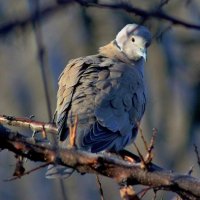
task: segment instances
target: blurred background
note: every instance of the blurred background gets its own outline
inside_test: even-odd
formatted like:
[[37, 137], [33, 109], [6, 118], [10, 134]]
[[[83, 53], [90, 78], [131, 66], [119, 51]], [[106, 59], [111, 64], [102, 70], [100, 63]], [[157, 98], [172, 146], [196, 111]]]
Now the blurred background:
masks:
[[[49, 122], [52, 118], [56, 103], [57, 80], [60, 74], [70, 59], [97, 53], [99, 47], [104, 45], [114, 39], [119, 30], [128, 23], [141, 23], [143, 18], [123, 11], [89, 7], [84, 7], [77, 3], [67, 3], [63, 0], [0, 0], [0, 105], [0, 114], [27, 117], [34, 115], [34, 119]], [[146, 139], [150, 140], [153, 128], [158, 128], [158, 133], [154, 153], [154, 163], [166, 168], [182, 173], [187, 173], [193, 165], [193, 175], [199, 177], [200, 170], [197, 161], [193, 144], [200, 146], [200, 30], [189, 29], [160, 19], [148, 18], [143, 23], [152, 31], [153, 41], [149, 49], [145, 72], [148, 95], [147, 109], [141, 126]], [[4, 180], [11, 177], [14, 170], [16, 161], [12, 153], [3, 150], [0, 154], [0, 200], [26, 199], [33, 200], [40, 199], [57, 200], [99, 200], [100, 196], [94, 175], [80, 175], [76, 173], [64, 181], [45, 179], [45, 168], [11, 182], [5, 182]], [[199, 24], [200, 18], [200, 0], [172, 0], [161, 8], [170, 15], [185, 21]], [[112, 179], [100, 177], [106, 200], [120, 200], [119, 187]], [[159, 8], [160, 0], [145, 1], [137, 0], [122, 1], [128, 3], [136, 7], [151, 11]], [[173, 199], [176, 195], [168, 192], [159, 192], [157, 199]], [[144, 146], [139, 135], [136, 142], [141, 151], [145, 154]], [[33, 168], [39, 164], [28, 161], [25, 166], [27, 170]], [[117, 3], [122, 2], [115, 0], [102, 0], [98, 2]], [[149, 199], [153, 198], [153, 193], [149, 192], [143, 199]], [[32, 135], [29, 130], [21, 129], [20, 131], [27, 135]], [[131, 145], [128, 149], [133, 152], [137, 152]], [[137, 192], [144, 187], [136, 187]], [[44, 93], [47, 86], [47, 94]], [[91, 0], [87, 2], [97, 2]]]

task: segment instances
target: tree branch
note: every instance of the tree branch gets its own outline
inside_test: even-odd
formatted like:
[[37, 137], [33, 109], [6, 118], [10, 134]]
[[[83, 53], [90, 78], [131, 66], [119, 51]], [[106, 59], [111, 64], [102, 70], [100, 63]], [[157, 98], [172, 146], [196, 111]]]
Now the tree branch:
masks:
[[140, 184], [149, 186], [154, 189], [171, 191], [175, 192], [185, 199], [196, 200], [200, 198], [200, 180], [195, 178], [188, 175], [183, 175], [174, 173], [170, 171], [162, 169], [154, 164], [149, 164], [148, 169], [142, 169], [140, 163], [136, 163], [134, 164], [123, 160], [118, 156], [111, 154], [94, 154], [74, 149], [57, 149], [50, 145], [39, 145], [36, 140], [31, 139], [24, 136], [16, 132], [13, 132], [10, 130], [1, 126], [0, 127], [0, 149], [7, 149], [17, 154], [27, 158], [33, 161], [38, 161], [48, 163], [56, 163], [65, 166], [71, 167], [75, 169], [81, 173], [91, 173], [95, 174], [102, 175], [115, 179], [119, 184], [125, 183], [128, 185], [133, 185]]
[[57, 128], [54, 124], [50, 123], [46, 123], [30, 119], [31, 118], [14, 117], [12, 116], [0, 115], [0, 124], [8, 125], [13, 126], [21, 127], [25, 128], [29, 128], [34, 131], [38, 131], [40, 132], [44, 131], [50, 133], [56, 134], [57, 132]]
[[97, 3], [91, 3], [84, 0], [57, 0], [58, 4], [45, 6], [40, 9], [40, 18], [37, 17], [39, 16], [35, 13], [29, 16], [25, 16], [5, 23], [0, 26], [0, 35], [4, 35], [8, 33], [14, 29], [14, 28], [19, 26], [23, 27], [32, 22], [32, 23], [37, 22], [37, 21], [46, 19], [48, 17], [64, 8], [70, 4], [75, 3], [77, 3], [85, 7], [91, 7], [104, 8], [116, 10], [123, 10], [130, 13], [133, 13], [141, 17], [146, 19], [149, 18], [154, 18], [159, 20], [162, 19], [177, 25], [183, 26], [190, 29], [200, 30], [200, 25], [198, 24], [191, 23], [178, 19], [167, 14], [161, 9], [157, 9], [150, 11], [135, 7], [127, 3], [117, 3], [113, 4]]
[[146, 10], [134, 7], [131, 5], [127, 3], [121, 2], [123, 3], [114, 4], [96, 3], [90, 3], [86, 1], [82, 0], [74, 0], [83, 6], [90, 7], [106, 8], [111, 9], [119, 10], [123, 10], [130, 13], [133, 13], [146, 19], [149, 18], [153, 18], [165, 20], [170, 22], [173, 24], [184, 26], [184, 27], [192, 29], [200, 30], [200, 25], [195, 24], [187, 22], [184, 21], [171, 16], [166, 14], [162, 9], [157, 9], [150, 11], [146, 11]]

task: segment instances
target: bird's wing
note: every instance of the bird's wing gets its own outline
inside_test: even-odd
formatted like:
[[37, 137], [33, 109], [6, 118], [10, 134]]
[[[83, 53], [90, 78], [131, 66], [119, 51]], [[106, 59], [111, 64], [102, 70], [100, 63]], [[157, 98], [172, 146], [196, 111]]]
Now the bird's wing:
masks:
[[107, 59], [99, 65], [103, 68], [98, 72], [97, 76], [98, 76], [95, 86], [98, 92], [96, 94], [94, 100], [94, 114], [96, 121], [87, 133], [83, 139], [82, 144], [84, 146], [91, 146], [91, 152], [97, 152], [106, 149], [117, 151], [123, 148], [136, 136], [137, 130], [137, 126], [140, 121], [145, 109], [145, 103], [146, 103], [144, 86], [142, 73], [133, 65], [130, 66], [124, 63], [115, 61], [110, 62], [108, 67], [108, 60], [111, 59]]
[[95, 115], [99, 123], [103, 126], [114, 132], [119, 131], [123, 135], [130, 133], [133, 127], [135, 127], [140, 120], [144, 112], [145, 106], [145, 95], [143, 79], [142, 74], [135, 66], [129, 66], [126, 64], [118, 62], [113, 64], [113, 66], [109, 68], [109, 75], [105, 78], [102, 76], [100, 71], [99, 76], [99, 81], [97, 84], [97, 88], [100, 90], [96, 96], [95, 101], [96, 108], [95, 109]]
[[61, 138], [66, 137], [65, 134], [67, 134], [66, 128], [67, 115], [70, 109], [72, 101], [72, 98], [77, 86], [80, 79], [81, 75], [87, 67], [87, 60], [81, 57], [80, 58], [74, 59], [69, 61], [69, 63], [64, 70], [60, 76], [59, 79], [58, 86], [59, 84], [57, 95], [57, 106], [56, 110], [57, 114], [57, 119], [58, 133]]

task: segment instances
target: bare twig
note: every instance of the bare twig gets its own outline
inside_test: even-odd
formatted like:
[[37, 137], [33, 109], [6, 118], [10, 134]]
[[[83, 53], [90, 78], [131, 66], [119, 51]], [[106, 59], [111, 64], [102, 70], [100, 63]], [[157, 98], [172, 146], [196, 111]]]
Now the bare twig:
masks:
[[5, 179], [4, 181], [9, 182], [7, 181], [11, 181], [22, 178], [24, 176], [36, 171], [49, 165], [49, 163], [45, 163], [41, 165], [30, 170], [23, 173], [24, 174], [17, 175], [13, 175], [15, 176], [9, 179]]
[[147, 165], [152, 161], [153, 157], [153, 153], [152, 152], [154, 147], [155, 141], [155, 139], [157, 135], [157, 129], [154, 128], [153, 131], [153, 133], [150, 143], [147, 153], [146, 157], [145, 158], [145, 164]]
[[54, 124], [41, 122], [39, 121], [33, 120], [29, 118], [16, 117], [3, 115], [0, 115], [0, 124], [8, 125], [13, 126], [21, 127], [25, 128], [29, 128], [33, 131], [37, 131], [42, 132], [44, 131], [50, 133], [57, 134], [57, 128]]
[[146, 168], [145, 161], [144, 157], [143, 156], [140, 151], [135, 142], [133, 142], [133, 146], [134, 146], [138, 154], [141, 161], [141, 164], [140, 165], [142, 169], [145, 169]]
[[104, 200], [104, 196], [101, 182], [98, 175], [96, 175], [96, 179], [99, 191], [101, 199], [102, 200]]
[[50, 97], [48, 85], [47, 80], [47, 76], [45, 72], [45, 69], [46, 71], [48, 67], [47, 65], [46, 50], [43, 43], [43, 37], [41, 29], [41, 23], [40, 25], [41, 19], [40, 4], [39, 0], [33, 0], [31, 5], [35, 5], [30, 7], [32, 8], [33, 6], [33, 14], [31, 14], [36, 16], [38, 20], [36, 21], [32, 21], [33, 28], [35, 33], [36, 42], [38, 49], [38, 56], [40, 71], [42, 78], [42, 84], [44, 91], [46, 103], [46, 105], [49, 121], [51, 121], [52, 115], [53, 117], [50, 101]]
[[148, 145], [143, 133], [143, 131], [139, 124], [138, 123], [138, 128], [140, 135], [145, 147], [145, 150], [148, 151]]
[[200, 168], [200, 155], [198, 149], [198, 148], [194, 143], [194, 148], [196, 155], [199, 168]]

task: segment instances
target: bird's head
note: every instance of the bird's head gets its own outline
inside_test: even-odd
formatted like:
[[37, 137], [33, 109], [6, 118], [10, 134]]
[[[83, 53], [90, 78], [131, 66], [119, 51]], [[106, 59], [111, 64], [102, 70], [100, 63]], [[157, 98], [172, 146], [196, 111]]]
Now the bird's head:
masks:
[[118, 48], [131, 60], [138, 60], [143, 57], [146, 62], [147, 54], [147, 47], [150, 45], [151, 41], [151, 34], [149, 30], [145, 27], [141, 25], [133, 24], [128, 24], [118, 33], [116, 37], [115, 42]]

